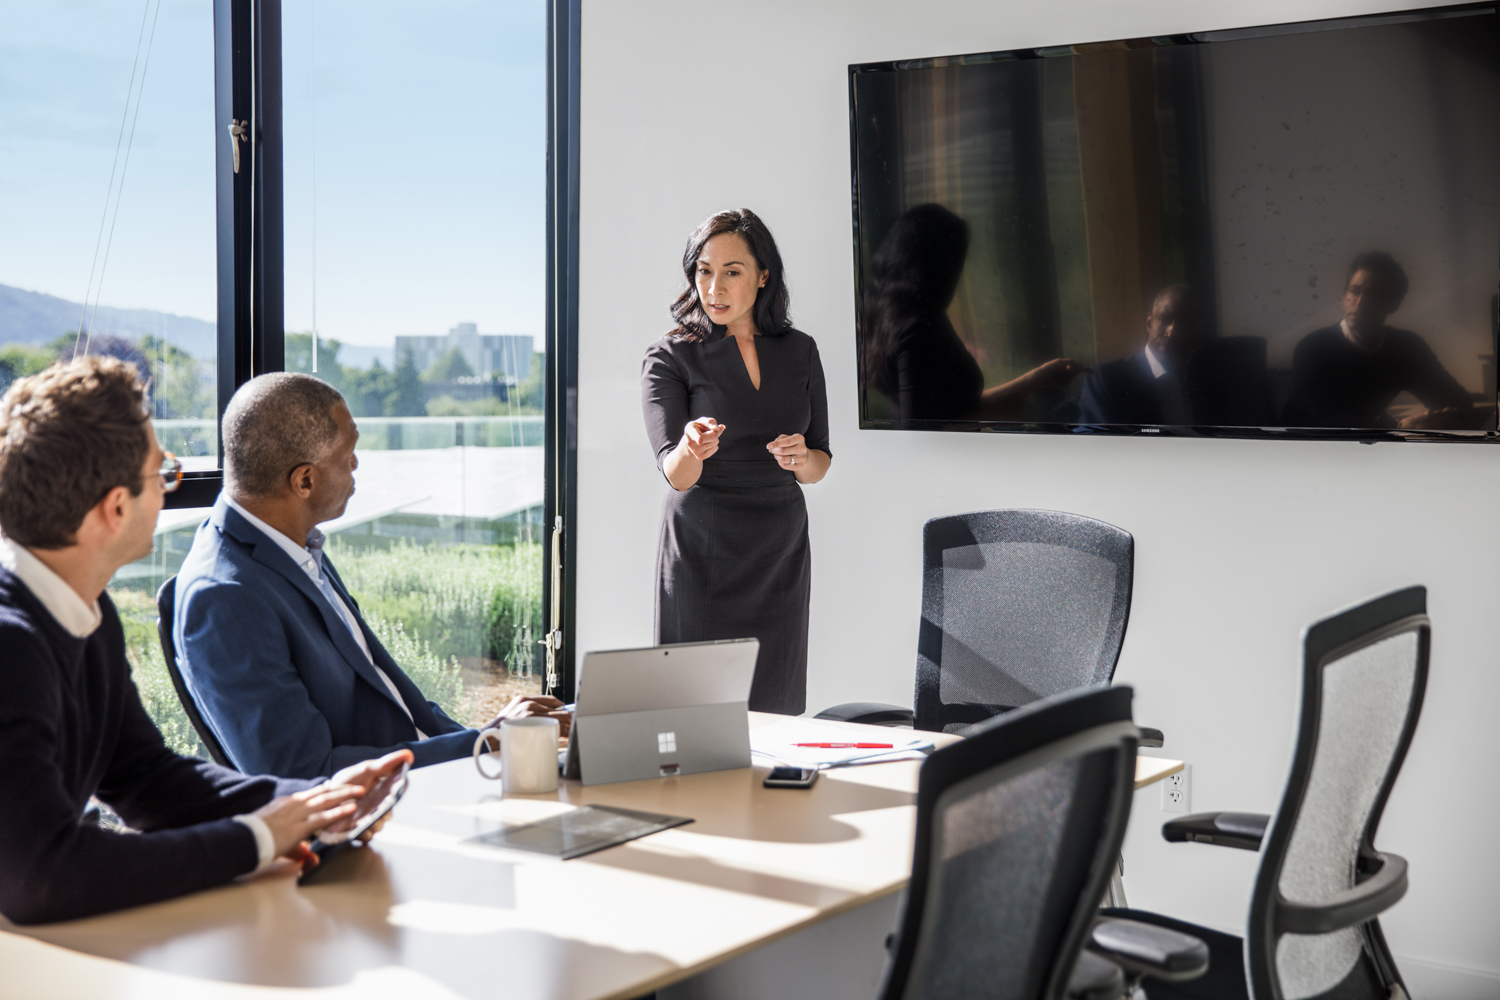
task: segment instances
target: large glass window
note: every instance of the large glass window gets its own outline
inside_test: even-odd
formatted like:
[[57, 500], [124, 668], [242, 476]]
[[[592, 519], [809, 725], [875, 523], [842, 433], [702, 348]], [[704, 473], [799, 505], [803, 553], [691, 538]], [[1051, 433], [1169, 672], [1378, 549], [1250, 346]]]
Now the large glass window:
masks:
[[[546, 191], [546, 14], [544, 2], [304, 2], [281, 5], [284, 154], [285, 368], [320, 376], [343, 392], [361, 428], [358, 491], [345, 516], [329, 525], [329, 551], [382, 641], [428, 695], [464, 721], [486, 721], [511, 693], [539, 690], [542, 677]], [[214, 8], [210, 0], [57, 3], [21, 0], [0, 4], [0, 390], [58, 359], [89, 351], [128, 358], [149, 378], [156, 434], [192, 471], [217, 469], [217, 317], [216, 144], [227, 141], [215, 124]], [[145, 705], [174, 749], [202, 753], [168, 677], [156, 636], [153, 594], [180, 567], [206, 509], [164, 510], [151, 557], [121, 569], [109, 589], [125, 624], [128, 652]], [[249, 344], [249, 329], [233, 331], [236, 343]]]
[[458, 719], [486, 722], [512, 693], [541, 689], [544, 464], [542, 407], [545, 283], [545, 6], [543, 2], [310, 2], [283, 6], [283, 37], [286, 369], [314, 373], [343, 392], [361, 429], [357, 491], [344, 517], [328, 525], [329, 552], [377, 634], [425, 691]]
[[[213, 9], [209, 0], [167, 3], [7, 2], [0, 7], [0, 393], [14, 380], [80, 353], [117, 356], [136, 365], [150, 382], [156, 435], [194, 471], [217, 468], [215, 375], [217, 371]], [[174, 747], [192, 751], [198, 744], [167, 675], [155, 631], [154, 587], [179, 564], [192, 537], [180, 529], [200, 519], [202, 511], [165, 511], [152, 558], [122, 569], [110, 589], [125, 626], [128, 651], [144, 701]]]

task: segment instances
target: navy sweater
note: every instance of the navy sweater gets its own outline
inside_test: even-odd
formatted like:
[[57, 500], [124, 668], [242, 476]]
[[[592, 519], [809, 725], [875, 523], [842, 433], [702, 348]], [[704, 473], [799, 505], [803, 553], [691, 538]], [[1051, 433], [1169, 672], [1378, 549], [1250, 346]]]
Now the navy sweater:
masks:
[[[104, 621], [86, 640], [70, 636], [20, 580], [0, 568], [0, 912], [18, 925], [71, 919], [173, 897], [221, 884], [256, 868], [258, 855], [253, 833], [230, 817], [254, 811], [276, 796], [308, 788], [315, 782], [253, 777], [169, 751], [145, 711], [130, 676], [119, 618], [107, 595], [99, 598]], [[139, 835], [114, 833], [79, 822], [91, 794], [113, 808]]]

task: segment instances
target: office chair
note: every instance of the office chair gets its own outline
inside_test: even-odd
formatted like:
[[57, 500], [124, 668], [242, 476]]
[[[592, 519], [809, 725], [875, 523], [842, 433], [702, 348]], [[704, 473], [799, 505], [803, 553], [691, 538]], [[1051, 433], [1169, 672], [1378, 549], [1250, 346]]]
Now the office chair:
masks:
[[191, 724], [214, 762], [226, 767], [234, 767], [216, 736], [203, 718], [190, 691], [186, 685], [179, 668], [173, 635], [176, 576], [165, 581], [159, 590], [156, 599], [158, 611], [157, 630], [167, 668], [179, 700]]
[[1193, 841], [1261, 852], [1244, 939], [1208, 931], [1158, 915], [1128, 910], [1106, 911], [1203, 937], [1210, 945], [1217, 987], [1209, 991], [1209, 983], [1151, 985], [1151, 999], [1252, 997], [1256, 1000], [1406, 1000], [1406, 989], [1375, 918], [1403, 897], [1408, 883], [1405, 859], [1374, 849], [1373, 841], [1386, 802], [1407, 752], [1420, 714], [1428, 668], [1430, 629], [1423, 587], [1413, 587], [1384, 596], [1314, 624], [1305, 633], [1302, 708], [1291, 770], [1276, 816], [1224, 812], [1190, 815], [1165, 824], [1162, 835], [1169, 841]]
[[[819, 712], [817, 718], [885, 725], [912, 725], [921, 730], [954, 732], [1052, 694], [1111, 683], [1128, 622], [1133, 578], [1133, 536], [1117, 527], [1080, 515], [1040, 510], [995, 510], [930, 519], [923, 530], [923, 593], [915, 688], [915, 710], [879, 703], [845, 703]], [[1161, 731], [1143, 728], [1140, 746], [1161, 747]]]
[[976, 726], [967, 739], [934, 752], [922, 765], [917, 798], [918, 814], [912, 873], [880, 992], [881, 1000], [949, 1000], [984, 997], [1006, 1000], [1117, 1000], [1131, 995], [1142, 974], [1180, 980], [1202, 974], [1208, 963], [1208, 948], [1194, 937], [1126, 920], [1100, 920], [1098, 907], [1123, 838], [1132, 798], [1138, 731], [1131, 721], [1131, 689], [1122, 687], [1079, 691], [1047, 699]]

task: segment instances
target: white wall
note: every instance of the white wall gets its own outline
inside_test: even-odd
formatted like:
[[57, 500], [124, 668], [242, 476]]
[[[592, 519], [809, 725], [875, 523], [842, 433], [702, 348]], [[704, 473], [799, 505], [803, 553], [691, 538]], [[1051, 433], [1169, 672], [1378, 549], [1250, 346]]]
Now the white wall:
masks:
[[[834, 466], [825, 482], [807, 490], [814, 557], [809, 705], [870, 698], [909, 704], [918, 628], [921, 524], [930, 516], [997, 506], [1055, 508], [1099, 517], [1132, 531], [1138, 544], [1134, 607], [1117, 679], [1136, 686], [1137, 719], [1167, 732], [1165, 754], [1194, 764], [1193, 809], [1274, 810], [1284, 778], [1297, 704], [1301, 628], [1338, 607], [1411, 583], [1426, 583], [1436, 632], [1425, 716], [1377, 842], [1411, 861], [1411, 892], [1382, 922], [1418, 997], [1500, 996], [1500, 867], [1492, 863], [1491, 832], [1500, 826], [1500, 733], [1495, 608], [1500, 607], [1500, 529], [1493, 514], [1500, 452], [1489, 446], [1106, 439], [858, 431], [856, 421], [846, 65], [856, 62], [1068, 43], [1398, 9], [1359, 0], [1257, 2], [934, 0], [797, 0], [743, 4], [587, 0], [582, 23], [581, 353], [579, 387], [578, 648], [649, 644], [659, 505], [664, 489], [639, 417], [638, 380], [642, 351], [668, 328], [667, 304], [683, 282], [678, 263], [687, 232], [714, 209], [751, 206], [773, 227], [788, 266], [796, 324], [818, 339], [828, 378]], [[1139, 794], [1126, 849], [1131, 903], [1231, 930], [1242, 926], [1256, 857], [1246, 852], [1161, 842], [1158, 796]]]

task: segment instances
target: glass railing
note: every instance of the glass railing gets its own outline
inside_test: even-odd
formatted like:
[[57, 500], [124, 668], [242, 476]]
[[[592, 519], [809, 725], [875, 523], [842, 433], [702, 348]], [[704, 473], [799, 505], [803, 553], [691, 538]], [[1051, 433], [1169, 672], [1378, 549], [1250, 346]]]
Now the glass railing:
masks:
[[[540, 416], [493, 416], [489, 417], [361, 417], [355, 419], [361, 434], [357, 450], [388, 451], [438, 449], [467, 446], [486, 448], [539, 447], [543, 444], [544, 418]], [[201, 460], [217, 458], [216, 422], [205, 419], [158, 419], [153, 422], [162, 448], [178, 455], [191, 471], [215, 466]]]

